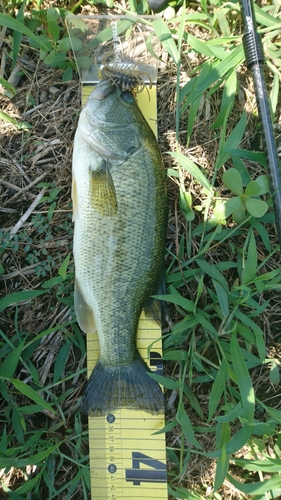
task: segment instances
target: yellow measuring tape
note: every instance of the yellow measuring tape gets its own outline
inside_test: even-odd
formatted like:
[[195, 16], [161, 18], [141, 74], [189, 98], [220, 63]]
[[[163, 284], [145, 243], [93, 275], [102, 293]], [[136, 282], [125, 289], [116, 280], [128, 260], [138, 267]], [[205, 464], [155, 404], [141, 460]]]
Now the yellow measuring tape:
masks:
[[[92, 500], [156, 500], [167, 500], [167, 482], [165, 434], [154, 434], [165, 426], [164, 412], [158, 415], [153, 415], [137, 410], [121, 409], [113, 412], [103, 417], [89, 417], [89, 440], [90, 458], [91, 496]], [[154, 373], [162, 374], [162, 352], [161, 329], [157, 322], [146, 316], [143, 312], [140, 318], [137, 337], [137, 346], [140, 354]], [[154, 85], [147, 94], [146, 88], [138, 97], [138, 105], [155, 134], [157, 129], [156, 113], [156, 88]], [[97, 333], [87, 334], [87, 352], [88, 374], [89, 378], [99, 357], [99, 345]], [[82, 104], [84, 105], [93, 88], [93, 85], [82, 85]]]

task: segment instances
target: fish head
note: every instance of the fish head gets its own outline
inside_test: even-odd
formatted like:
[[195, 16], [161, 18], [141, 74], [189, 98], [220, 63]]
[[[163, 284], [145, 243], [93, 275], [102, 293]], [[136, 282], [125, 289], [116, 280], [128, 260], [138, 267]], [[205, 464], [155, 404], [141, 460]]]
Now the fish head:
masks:
[[104, 158], [123, 162], [140, 152], [147, 128], [146, 123], [133, 95], [130, 91], [123, 91], [115, 86], [108, 80], [102, 80], [93, 90], [81, 114], [78, 127], [80, 131], [80, 135], [93, 151]]
[[85, 109], [88, 121], [91, 126], [96, 126], [102, 124], [109, 128], [129, 125], [135, 122], [136, 116], [140, 114], [140, 112], [135, 99], [132, 93], [128, 91], [123, 91], [114, 85], [108, 80], [103, 80], [98, 84], [96, 85], [88, 99]]

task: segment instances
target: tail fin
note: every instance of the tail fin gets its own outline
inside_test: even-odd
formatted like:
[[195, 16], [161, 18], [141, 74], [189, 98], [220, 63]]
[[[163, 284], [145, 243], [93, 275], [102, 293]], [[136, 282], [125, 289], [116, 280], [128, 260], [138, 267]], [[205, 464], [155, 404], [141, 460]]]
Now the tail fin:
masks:
[[83, 413], [93, 416], [100, 416], [105, 415], [111, 411], [122, 408], [141, 410], [154, 414], [158, 414], [164, 407], [164, 399], [163, 394], [157, 382], [148, 375], [149, 369], [140, 357], [133, 361], [131, 365], [114, 367], [108, 366], [103, 366], [99, 360], [96, 365], [87, 384], [85, 392], [83, 396], [81, 405]]

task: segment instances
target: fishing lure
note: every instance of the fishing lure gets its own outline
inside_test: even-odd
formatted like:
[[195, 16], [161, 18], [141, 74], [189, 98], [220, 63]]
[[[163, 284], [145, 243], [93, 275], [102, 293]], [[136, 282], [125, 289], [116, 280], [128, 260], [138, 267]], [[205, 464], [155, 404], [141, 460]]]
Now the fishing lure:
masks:
[[149, 88], [152, 89], [152, 83], [150, 75], [146, 72], [139, 71], [136, 65], [131, 63], [119, 61], [116, 57], [114, 51], [106, 53], [103, 57], [102, 62], [100, 69], [102, 79], [109, 80], [115, 86], [123, 91], [131, 91], [135, 95], [141, 92], [146, 88], [145, 77], [149, 80]]

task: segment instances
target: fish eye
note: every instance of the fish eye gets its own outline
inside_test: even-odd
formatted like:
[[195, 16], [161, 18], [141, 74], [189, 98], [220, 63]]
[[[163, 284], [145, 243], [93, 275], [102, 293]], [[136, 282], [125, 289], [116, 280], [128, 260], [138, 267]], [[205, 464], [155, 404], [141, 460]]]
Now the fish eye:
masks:
[[124, 91], [123, 93], [122, 91], [121, 97], [125, 102], [129, 103], [133, 103], [135, 101], [134, 97], [132, 93], [128, 91]]

